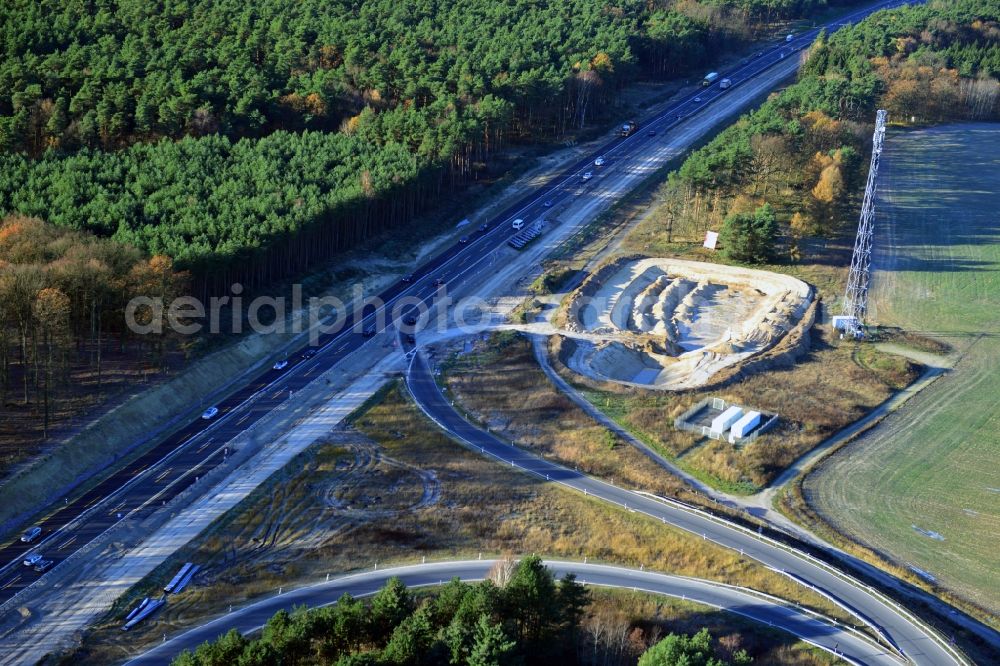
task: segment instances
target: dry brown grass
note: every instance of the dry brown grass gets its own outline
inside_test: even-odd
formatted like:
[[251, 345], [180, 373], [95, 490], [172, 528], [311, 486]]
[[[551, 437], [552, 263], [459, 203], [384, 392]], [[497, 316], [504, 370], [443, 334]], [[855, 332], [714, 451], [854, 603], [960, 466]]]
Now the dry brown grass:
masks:
[[683, 490], [683, 483], [592, 419], [578, 407], [555, 389], [535, 362], [530, 342], [523, 338], [510, 335], [494, 335], [486, 342], [477, 341], [473, 352], [453, 358], [446, 364], [445, 385], [468, 415], [500, 436], [549, 459], [625, 486], [662, 494], [675, 495]]
[[[128, 593], [90, 633], [73, 661], [98, 665], [133, 654], [168, 634], [282, 587], [302, 585], [332, 574], [407, 562], [508, 553], [535, 553], [557, 558], [597, 560], [719, 580], [750, 587], [789, 599], [835, 616], [843, 615], [823, 599], [785, 578], [732, 552], [643, 516], [615, 509], [595, 500], [513, 471], [465, 450], [445, 436], [411, 404], [397, 387], [355, 421], [358, 432], [306, 451]], [[414, 493], [402, 489], [397, 478], [387, 484], [378, 465], [351, 465], [364, 441], [386, 456], [424, 472], [433, 471], [441, 487], [438, 503], [413, 510], [401, 510], [389, 520], [376, 520], [388, 503], [386, 488], [395, 485], [406, 498], [394, 503], [397, 509], [413, 501]], [[185, 560], [205, 565], [193, 584], [150, 621], [125, 635], [119, 629], [124, 610], [163, 585]], [[383, 503], [367, 512], [359, 511], [344, 516], [329, 508], [324, 497], [354, 487], [354, 496], [383, 496]]]
[[[770, 481], [795, 460], [890, 397], [893, 391], [912, 382], [919, 373], [919, 367], [906, 359], [881, 352], [869, 345], [859, 346], [836, 339], [829, 327], [814, 326], [810, 351], [791, 367], [769, 369], [719, 387], [681, 392], [666, 392], [632, 388], [625, 389], [589, 381], [561, 366], [563, 377], [579, 386], [594, 404], [640, 438], [669, 456], [678, 456], [678, 462], [705, 481], [730, 492], [753, 492]], [[708, 395], [760, 409], [777, 413], [782, 417], [776, 427], [745, 447], [708, 440], [699, 442], [691, 434], [674, 430], [674, 418]]]

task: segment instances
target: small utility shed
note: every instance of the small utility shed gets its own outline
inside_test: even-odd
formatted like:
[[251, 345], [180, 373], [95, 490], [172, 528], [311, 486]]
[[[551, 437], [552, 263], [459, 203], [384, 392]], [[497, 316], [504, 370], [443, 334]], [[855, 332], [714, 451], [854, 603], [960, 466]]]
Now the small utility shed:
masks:
[[728, 408], [719, 415], [714, 418], [711, 423], [711, 432], [720, 435], [726, 431], [729, 427], [740, 419], [744, 412], [741, 407], [733, 405]]

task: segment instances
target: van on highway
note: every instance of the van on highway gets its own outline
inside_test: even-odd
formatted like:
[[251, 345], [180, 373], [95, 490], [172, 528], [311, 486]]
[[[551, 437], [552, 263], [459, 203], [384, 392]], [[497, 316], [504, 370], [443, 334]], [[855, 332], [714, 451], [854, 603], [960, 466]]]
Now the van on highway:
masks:
[[524, 226], [524, 220], [519, 218], [512, 221], [512, 228], [515, 230], [519, 230], [523, 228]]

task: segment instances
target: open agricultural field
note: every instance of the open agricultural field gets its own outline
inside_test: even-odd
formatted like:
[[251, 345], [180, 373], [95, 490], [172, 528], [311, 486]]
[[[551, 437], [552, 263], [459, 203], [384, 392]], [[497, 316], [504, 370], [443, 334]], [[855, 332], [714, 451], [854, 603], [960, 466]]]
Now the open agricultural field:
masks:
[[960, 124], [913, 131], [890, 130], [880, 172], [880, 200], [877, 211], [872, 312], [875, 321], [942, 338], [963, 355], [954, 369], [869, 433], [841, 451], [804, 480], [803, 490], [812, 507], [844, 534], [874, 548], [939, 585], [988, 609], [995, 617], [1000, 611], [1000, 464], [1000, 335], [1000, 159], [1000, 124]]

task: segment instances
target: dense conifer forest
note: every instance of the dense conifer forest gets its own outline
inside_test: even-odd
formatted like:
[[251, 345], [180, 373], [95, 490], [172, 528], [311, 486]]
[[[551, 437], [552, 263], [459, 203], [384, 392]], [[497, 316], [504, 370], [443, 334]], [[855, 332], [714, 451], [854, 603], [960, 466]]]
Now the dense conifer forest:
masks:
[[817, 0], [638, 2], [496, 0], [349, 1], [303, 0], [152, 2], [144, 0], [17, 1], [0, 6], [0, 212], [18, 212], [134, 245], [148, 254], [165, 253], [194, 274], [196, 290], [217, 293], [233, 280], [256, 286], [309, 269], [315, 262], [383, 230], [404, 225], [446, 192], [486, 171], [492, 155], [511, 142], [559, 138], [607, 114], [621, 87], [640, 77], [662, 78], [702, 70], [713, 53], [754, 37], [756, 28], [775, 18], [802, 15], [828, 3]]

